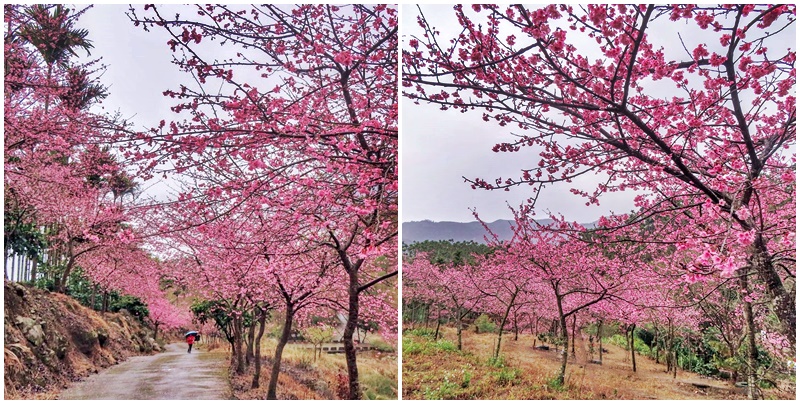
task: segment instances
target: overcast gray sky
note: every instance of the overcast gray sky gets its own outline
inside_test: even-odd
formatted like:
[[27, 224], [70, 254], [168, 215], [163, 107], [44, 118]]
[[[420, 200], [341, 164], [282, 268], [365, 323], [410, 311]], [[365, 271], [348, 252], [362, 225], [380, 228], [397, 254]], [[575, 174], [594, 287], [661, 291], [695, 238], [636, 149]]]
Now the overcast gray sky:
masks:
[[[494, 122], [483, 122], [481, 111], [462, 113], [453, 110], [441, 111], [438, 106], [430, 104], [416, 105], [406, 98], [401, 98], [401, 218], [403, 222], [424, 220], [465, 222], [474, 220], [470, 209], [475, 207], [482, 220], [512, 219], [508, 204], [515, 208], [532, 196], [531, 188], [525, 186], [513, 188], [508, 192], [501, 190], [474, 190], [461, 176], [473, 179], [479, 177], [488, 181], [501, 177], [519, 178], [521, 169], [536, 167], [539, 149], [529, 147], [515, 153], [496, 153], [491, 150], [495, 144], [513, 140], [511, 127], [500, 127]], [[601, 206], [585, 206], [586, 200], [569, 192], [570, 187], [593, 191], [598, 177], [584, 176], [570, 184], [552, 184], [543, 191], [537, 202], [536, 215], [545, 218], [548, 212], [564, 214], [565, 218], [583, 223], [595, 221], [603, 214], [628, 212], [633, 209], [633, 195], [629, 193], [608, 194], [601, 197]], [[442, 33], [441, 38], [450, 38], [458, 34], [451, 5], [422, 6], [426, 15]], [[403, 5], [401, 25], [404, 37], [400, 43], [406, 43], [409, 35], [419, 31], [416, 19], [418, 12], [415, 5]]]
[[[442, 112], [436, 106], [418, 105], [401, 98], [401, 176], [402, 220], [469, 221], [474, 220], [469, 208], [476, 208], [484, 221], [512, 217], [506, 205], [516, 206], [532, 195], [527, 187], [514, 188], [510, 192], [473, 190], [461, 177], [491, 179], [503, 176], [517, 176], [520, 168], [534, 166], [538, 153], [531, 149], [515, 154], [495, 153], [490, 150], [496, 143], [509, 140], [510, 129], [482, 121], [480, 114], [463, 114], [453, 111]], [[101, 57], [107, 69], [101, 80], [111, 91], [103, 106], [105, 110], [111, 112], [119, 110], [124, 118], [131, 118], [139, 130], [154, 126], [162, 119], [170, 120], [174, 116], [169, 109], [175, 101], [163, 96], [162, 92], [190, 79], [171, 63], [172, 55], [166, 44], [168, 38], [162, 30], [154, 29], [146, 33], [139, 27], [134, 27], [125, 14], [128, 5], [96, 5], [79, 20], [78, 25], [89, 30], [89, 36], [94, 45], [91, 58]], [[604, 197], [602, 207], [586, 207], [583, 199], [568, 192], [571, 186], [553, 185], [540, 198], [537, 213], [544, 215], [548, 211], [564, 214], [567, 218], [584, 222], [593, 221], [611, 209], [621, 213], [631, 209], [630, 196], [614, 195]], [[403, 5], [402, 32], [414, 32], [416, 7]], [[149, 183], [144, 185], [150, 195], [166, 193], [165, 184], [154, 185]], [[585, 189], [591, 189], [591, 179], [584, 178]], [[442, 6], [447, 15], [451, 15], [452, 6]]]
[[[77, 22], [77, 27], [87, 29], [94, 47], [90, 56], [80, 58], [85, 61], [101, 58], [101, 63], [108, 67], [100, 79], [101, 83], [109, 88], [109, 96], [95, 109], [111, 113], [120, 112], [122, 118], [127, 119], [134, 123], [134, 130], [144, 130], [156, 126], [161, 119], [169, 120], [175, 116], [169, 109], [176, 101], [162, 95], [164, 90], [177, 88], [178, 83], [185, 82], [188, 76], [178, 70], [177, 66], [171, 64], [172, 55], [166, 43], [168, 38], [163, 31], [152, 29], [149, 33], [133, 25], [125, 14], [129, 5], [95, 5], [84, 14]], [[143, 184], [144, 195], [165, 198], [169, 192], [170, 183], [156, 178]], [[83, 52], [79, 50], [79, 55], [84, 56]]]

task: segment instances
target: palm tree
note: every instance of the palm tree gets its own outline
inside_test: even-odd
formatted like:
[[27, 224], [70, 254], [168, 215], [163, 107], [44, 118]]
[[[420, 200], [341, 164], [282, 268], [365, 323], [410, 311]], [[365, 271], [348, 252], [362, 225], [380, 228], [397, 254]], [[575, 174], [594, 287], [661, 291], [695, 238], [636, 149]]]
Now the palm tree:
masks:
[[[53, 68], [56, 64], [65, 68], [70, 55], [78, 56], [76, 49], [83, 49], [90, 55], [89, 49], [93, 48], [91, 41], [87, 39], [88, 35], [88, 29], [74, 29], [74, 19], [70, 18], [70, 10], [61, 5], [50, 6], [38, 4], [30, 7], [24, 11], [31, 20], [21, 26], [19, 32], [20, 37], [30, 43], [39, 51], [48, 67], [47, 76], [47, 81], [51, 81]], [[49, 94], [45, 102], [45, 113], [49, 108]]]

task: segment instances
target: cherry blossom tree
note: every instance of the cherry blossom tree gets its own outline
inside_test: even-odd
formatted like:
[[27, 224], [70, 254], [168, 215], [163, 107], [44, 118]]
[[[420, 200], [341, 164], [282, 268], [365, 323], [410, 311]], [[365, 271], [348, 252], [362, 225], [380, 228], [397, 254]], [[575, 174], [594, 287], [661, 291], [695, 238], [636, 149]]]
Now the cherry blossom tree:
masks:
[[304, 234], [334, 252], [347, 277], [348, 317], [344, 338], [351, 398], [360, 398], [355, 349], [352, 338], [360, 317], [362, 293], [397, 274], [373, 263], [381, 256], [396, 260], [397, 212], [397, 130], [396, 65], [397, 25], [396, 8], [385, 5], [367, 6], [300, 5], [293, 8], [273, 5], [245, 7], [219, 6], [197, 6], [191, 20], [177, 14], [171, 17], [169, 9], [150, 5], [128, 12], [132, 21], [146, 30], [163, 29], [171, 38], [167, 44], [175, 54], [175, 64], [195, 81], [164, 93], [179, 102], [172, 110], [187, 119], [165, 123], [139, 136], [139, 143], [127, 151], [130, 157], [139, 159], [152, 175], [160, 173], [160, 163], [169, 159], [168, 171], [193, 178], [198, 187], [182, 196], [182, 203], [212, 204], [221, 199], [256, 210], [268, 205], [281, 210], [284, 220], [305, 224]]
[[[795, 237], [779, 207], [794, 200], [795, 95], [795, 48], [787, 48], [782, 38], [794, 31], [795, 9], [793, 5], [657, 6], [487, 6], [473, 5], [471, 10], [458, 5], [451, 18], [464, 30], [450, 38], [437, 33], [437, 20], [420, 12], [418, 20], [423, 33], [410, 39], [403, 51], [403, 82], [408, 98], [463, 112], [482, 109], [484, 119], [503, 126], [514, 125], [523, 131], [516, 140], [496, 145], [496, 152], [517, 152], [537, 147], [539, 164], [522, 168], [520, 178], [468, 179], [474, 188], [501, 189], [521, 184], [533, 187], [532, 204], [547, 184], [570, 181], [588, 172], [603, 175], [595, 190], [573, 189], [574, 193], [585, 196], [588, 204], [599, 204], [601, 194], [625, 190], [637, 192], [637, 212], [616, 222], [634, 226], [662, 213], [682, 220], [689, 233], [727, 234], [749, 246], [737, 261], [719, 243], [697, 258], [708, 262], [706, 269], [731, 274], [734, 268], [743, 278], [762, 285], [789, 341], [795, 338], [795, 304], [791, 266], [794, 248], [785, 248], [782, 239]], [[789, 223], [794, 223], [794, 213], [789, 213]]]

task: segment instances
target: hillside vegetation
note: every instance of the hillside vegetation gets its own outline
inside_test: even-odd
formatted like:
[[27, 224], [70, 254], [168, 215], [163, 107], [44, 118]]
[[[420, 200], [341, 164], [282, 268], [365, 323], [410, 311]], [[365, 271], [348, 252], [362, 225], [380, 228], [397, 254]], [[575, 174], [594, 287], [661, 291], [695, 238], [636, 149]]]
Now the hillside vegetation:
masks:
[[153, 353], [161, 349], [151, 336], [151, 332], [126, 312], [101, 314], [80, 304], [74, 299], [68, 296], [9, 282], [4, 285], [4, 367], [5, 399], [51, 399], [71, 382], [97, 372], [101, 369], [118, 363], [133, 355]]

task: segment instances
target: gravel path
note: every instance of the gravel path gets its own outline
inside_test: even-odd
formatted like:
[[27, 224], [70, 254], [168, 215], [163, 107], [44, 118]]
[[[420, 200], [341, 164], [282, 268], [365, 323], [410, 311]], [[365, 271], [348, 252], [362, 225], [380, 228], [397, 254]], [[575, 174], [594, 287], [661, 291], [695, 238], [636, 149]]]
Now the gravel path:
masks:
[[121, 364], [113, 366], [72, 385], [60, 394], [59, 399], [71, 399], [84, 400], [88, 399], [141, 400], [157, 399], [162, 400], [185, 399], [216, 399], [220, 400], [231, 399], [230, 388], [225, 376], [226, 362], [223, 353], [198, 351], [196, 345], [191, 354], [187, 354], [185, 343], [174, 343], [166, 346], [166, 352], [151, 356], [141, 356], [133, 357]]

